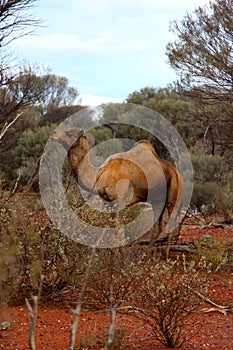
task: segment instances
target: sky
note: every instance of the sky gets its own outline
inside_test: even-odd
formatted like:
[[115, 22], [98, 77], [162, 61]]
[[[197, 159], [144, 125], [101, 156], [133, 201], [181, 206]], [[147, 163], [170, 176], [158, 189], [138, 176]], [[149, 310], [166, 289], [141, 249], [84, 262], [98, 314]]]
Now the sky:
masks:
[[177, 78], [174, 70], [170, 67], [165, 53], [167, 43], [175, 39], [169, 31], [169, 22], [176, 20], [181, 21], [187, 12], [191, 14], [196, 7], [205, 5], [208, 0], [157, 0], [94, 0], [90, 1], [80, 0], [37, 0], [32, 11], [36, 14], [37, 18], [43, 19], [43, 27], [35, 29], [36, 35], [23, 37], [13, 42], [13, 48], [18, 60], [25, 60], [33, 64], [38, 64], [44, 67], [49, 67], [55, 75], [68, 77], [69, 85], [77, 88], [83, 104], [96, 105], [107, 101], [119, 102], [125, 99], [133, 92], [147, 86], [158, 88], [165, 87]]

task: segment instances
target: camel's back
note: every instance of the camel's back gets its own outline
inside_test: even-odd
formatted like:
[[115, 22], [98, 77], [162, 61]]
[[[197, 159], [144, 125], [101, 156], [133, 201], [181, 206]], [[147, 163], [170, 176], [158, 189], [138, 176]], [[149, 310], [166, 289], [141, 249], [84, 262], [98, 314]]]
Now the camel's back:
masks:
[[125, 152], [118, 153], [111, 156], [105, 161], [105, 163], [111, 160], [116, 159], [129, 159], [130, 161], [137, 162], [140, 164], [145, 164], [145, 166], [147, 166], [151, 163], [155, 163], [160, 164], [153, 158], [155, 157], [158, 161], [159, 157], [154, 148], [150, 142], [145, 140], [142, 140], [137, 143], [129, 150]]
[[145, 143], [139, 142], [132, 148], [129, 151], [116, 154], [109, 157], [99, 169], [98, 178], [98, 183], [104, 185], [105, 182], [108, 186], [110, 180], [116, 182], [122, 179], [129, 179], [133, 186], [144, 190], [149, 188], [150, 189], [159, 187], [164, 186], [165, 180], [164, 174], [158, 158], [155, 155], [153, 151], [153, 146], [146, 142]]

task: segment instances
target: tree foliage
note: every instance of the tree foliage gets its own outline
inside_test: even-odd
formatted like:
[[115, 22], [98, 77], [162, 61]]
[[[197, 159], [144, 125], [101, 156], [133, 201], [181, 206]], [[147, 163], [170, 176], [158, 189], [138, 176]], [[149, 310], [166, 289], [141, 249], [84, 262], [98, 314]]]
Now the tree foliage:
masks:
[[43, 96], [46, 92], [38, 83], [38, 79], [34, 69], [37, 70], [39, 75], [38, 67], [33, 68], [29, 66], [25, 66], [18, 69], [7, 69], [2, 72], [2, 80], [0, 83], [0, 106], [1, 112], [0, 119], [0, 123], [4, 123], [8, 122], [24, 107], [29, 105], [38, 103]]
[[38, 128], [34, 131], [29, 129], [24, 131], [21, 135], [17, 143], [17, 145], [14, 149], [12, 153], [16, 160], [17, 160], [18, 166], [22, 165], [24, 162], [31, 158], [31, 159], [36, 160], [42, 155], [45, 145], [51, 133], [54, 129], [56, 125], [51, 125], [50, 127], [46, 126], [40, 127]]
[[173, 21], [171, 28], [177, 39], [167, 44], [167, 54], [170, 64], [177, 72], [179, 76], [178, 87], [182, 93], [188, 94], [190, 97], [194, 98], [194, 102], [197, 106], [201, 106], [197, 122], [201, 122], [205, 139], [209, 139], [211, 144], [211, 153], [214, 154], [218, 151], [221, 154], [233, 147], [232, 139], [233, 125], [233, 114], [232, 116], [233, 97], [233, 4], [231, 0], [216, 0], [203, 7], [199, 7], [194, 11], [193, 15], [187, 14], [181, 22]]
[[[4, 157], [5, 161], [0, 164], [0, 169], [8, 179], [12, 180], [15, 176], [18, 164], [22, 162], [15, 158], [16, 154], [11, 152], [13, 147], [14, 148], [25, 129], [32, 133], [37, 126], [50, 125], [59, 122], [58, 117], [61, 117], [61, 113], [56, 113], [61, 105], [68, 109], [63, 114], [63, 121], [68, 113], [70, 115], [81, 108], [77, 107], [75, 108], [68, 108], [78, 93], [75, 88], [69, 87], [67, 78], [57, 76], [53, 74], [37, 75], [30, 66], [24, 69], [8, 83], [5, 88], [0, 89], [0, 129], [9, 124], [20, 111], [22, 114], [18, 120], [14, 123], [0, 141], [1, 143], [0, 156]], [[42, 153], [43, 149], [41, 146], [43, 138], [38, 137], [34, 140], [39, 142], [38, 146]], [[47, 120], [46, 115], [42, 115], [47, 111], [55, 117]], [[27, 151], [24, 155], [24, 160], [27, 161]], [[26, 148], [30, 150], [30, 141]], [[26, 137], [24, 143], [30, 140]], [[38, 74], [41, 72], [35, 67]], [[35, 152], [35, 155], [39, 157], [38, 152]]]
[[171, 86], [164, 88], [158, 88], [146, 87], [134, 92], [130, 94], [126, 100], [128, 104], [129, 103], [140, 104], [153, 110], [157, 112], [171, 122], [173, 126], [175, 126], [185, 141], [188, 145], [192, 144], [196, 140], [192, 139], [193, 133], [193, 128], [190, 127], [190, 123], [187, 123], [187, 118], [191, 115], [195, 115], [195, 109], [193, 105], [190, 100], [186, 98], [179, 95]]
[[69, 81], [66, 77], [58, 76], [54, 74], [49, 73], [44, 75], [36, 77], [38, 89], [43, 92], [39, 102], [41, 111], [42, 114], [53, 111], [60, 107], [66, 106], [70, 106], [78, 96], [78, 92], [76, 88], [69, 86]]

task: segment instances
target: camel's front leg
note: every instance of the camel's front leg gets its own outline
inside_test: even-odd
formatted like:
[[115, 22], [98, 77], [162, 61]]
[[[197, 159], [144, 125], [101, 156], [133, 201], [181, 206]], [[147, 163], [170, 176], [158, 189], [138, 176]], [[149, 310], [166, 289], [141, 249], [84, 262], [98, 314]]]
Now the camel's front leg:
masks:
[[118, 230], [116, 235], [116, 239], [117, 239], [120, 245], [126, 243], [124, 224], [122, 223], [123, 211], [130, 202], [132, 198], [133, 194], [133, 189], [131, 185], [130, 184], [129, 180], [125, 179], [121, 179], [117, 182], [116, 186], [117, 200], [116, 198], [117, 207], [116, 218]]
[[122, 218], [123, 214], [121, 209], [120, 211], [117, 211], [115, 215], [117, 227], [117, 232], [115, 238], [119, 243], [120, 244], [122, 244], [125, 240], [125, 234], [124, 225], [122, 223]]

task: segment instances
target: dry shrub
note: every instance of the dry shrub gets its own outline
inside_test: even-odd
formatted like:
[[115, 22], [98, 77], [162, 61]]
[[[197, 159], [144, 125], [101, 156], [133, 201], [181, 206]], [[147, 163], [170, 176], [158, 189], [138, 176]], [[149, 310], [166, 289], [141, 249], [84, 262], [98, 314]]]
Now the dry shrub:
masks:
[[42, 296], [51, 297], [60, 292], [67, 286], [78, 285], [80, 278], [86, 267], [86, 260], [90, 249], [74, 242], [64, 235], [49, 221], [41, 207], [40, 201], [36, 202], [35, 198], [24, 198], [15, 196], [6, 203], [2, 209], [2, 224], [0, 236], [0, 257], [1, 273], [0, 282], [3, 286], [6, 300], [10, 298], [17, 297], [17, 293], [22, 296], [30, 292], [37, 293], [40, 282], [41, 274], [45, 276], [43, 285]]
[[12, 226], [9, 227], [10, 214], [5, 208], [1, 208], [0, 211], [1, 231], [0, 238], [0, 292], [0, 309], [6, 306], [11, 297], [13, 297], [17, 292], [18, 288], [18, 284], [21, 276], [22, 270], [22, 262], [18, 253], [17, 243], [15, 239], [14, 235], [11, 230]]
[[193, 335], [193, 337], [200, 324], [192, 320], [192, 313], [197, 310], [202, 301], [198, 297], [194, 292], [197, 291], [202, 293], [206, 292], [208, 276], [209, 271], [203, 259], [197, 266], [193, 261], [187, 262], [185, 258], [181, 259], [177, 258], [176, 260], [158, 261], [152, 259], [147, 263], [142, 264], [138, 276], [134, 291], [130, 297], [130, 301], [134, 311], [133, 312], [136, 316], [143, 320], [149, 331], [152, 338], [157, 341], [168, 347], [178, 348]]

